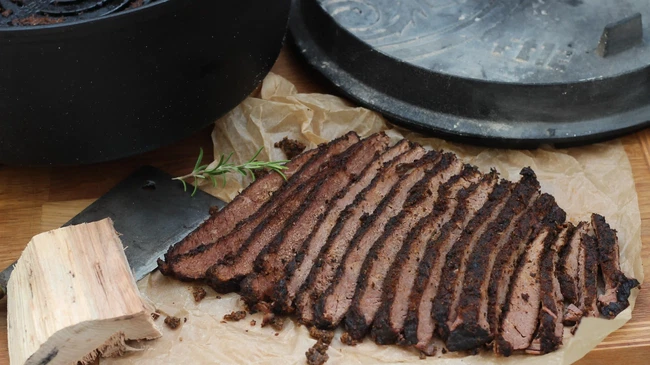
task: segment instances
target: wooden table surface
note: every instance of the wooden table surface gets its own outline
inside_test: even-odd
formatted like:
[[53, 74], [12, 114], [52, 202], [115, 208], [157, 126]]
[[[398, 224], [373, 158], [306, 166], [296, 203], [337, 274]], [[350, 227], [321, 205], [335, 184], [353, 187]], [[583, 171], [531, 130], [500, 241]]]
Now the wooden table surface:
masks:
[[[56, 168], [31, 168], [0, 166], [0, 270], [16, 260], [31, 237], [41, 232], [59, 227], [141, 165], [148, 164], [155, 166], [175, 176], [186, 173], [193, 166], [200, 146], [210, 152], [211, 146], [210, 132], [212, 128], [208, 127], [185, 140], [149, 153], [118, 161], [87, 166]], [[606, 339], [578, 363], [585, 365], [597, 364], [610, 365], [615, 364], [638, 365], [650, 363], [650, 290], [642, 290], [637, 301], [632, 320]], [[642, 222], [643, 259], [646, 277], [650, 276], [650, 131], [643, 131], [622, 138], [632, 166], [639, 199]], [[317, 92], [336, 93], [321, 77], [310, 70], [288, 49], [284, 49], [272, 70], [294, 82], [299, 92]], [[6, 321], [6, 298], [0, 301], [0, 364], [8, 364]]]

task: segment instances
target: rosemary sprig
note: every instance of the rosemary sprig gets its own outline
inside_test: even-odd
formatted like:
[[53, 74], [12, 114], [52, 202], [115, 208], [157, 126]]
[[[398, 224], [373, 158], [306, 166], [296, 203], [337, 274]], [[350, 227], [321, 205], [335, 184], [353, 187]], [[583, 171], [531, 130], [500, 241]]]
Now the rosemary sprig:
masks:
[[185, 191], [187, 191], [187, 184], [186, 179], [193, 178], [192, 186], [194, 187], [192, 194], [194, 196], [198, 188], [199, 180], [210, 180], [214, 187], [218, 186], [217, 176], [221, 175], [224, 188], [226, 184], [226, 173], [238, 173], [245, 177], [249, 174], [255, 182], [255, 175], [253, 170], [268, 169], [281, 175], [286, 181], [286, 177], [282, 171], [287, 168], [285, 165], [289, 160], [268, 161], [270, 162], [258, 161], [257, 158], [263, 149], [262, 146], [250, 160], [240, 165], [236, 165], [229, 162], [233, 152], [226, 156], [222, 154], [215, 167], [209, 167], [213, 164], [201, 164], [203, 159], [204, 152], [201, 147], [197, 161], [192, 172], [186, 175], [173, 178], [173, 180], [179, 180], [183, 185]]

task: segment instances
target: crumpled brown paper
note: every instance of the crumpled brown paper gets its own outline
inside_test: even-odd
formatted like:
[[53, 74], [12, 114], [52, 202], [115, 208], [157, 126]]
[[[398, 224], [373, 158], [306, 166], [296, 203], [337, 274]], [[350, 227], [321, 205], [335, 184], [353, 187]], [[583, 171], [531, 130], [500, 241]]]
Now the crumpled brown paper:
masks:
[[[637, 197], [630, 165], [623, 147], [618, 141], [565, 150], [544, 147], [534, 151], [499, 150], [455, 144], [390, 127], [378, 114], [365, 109], [352, 106], [345, 101], [330, 95], [298, 93], [294, 86], [280, 76], [270, 74], [264, 81], [259, 98], [249, 98], [215, 124], [213, 135], [215, 157], [234, 150], [233, 161], [242, 162], [251, 157], [261, 145], [265, 147], [260, 159], [285, 159], [284, 153], [272, 145], [286, 136], [305, 143], [309, 149], [352, 130], [364, 137], [381, 130], [386, 131], [394, 141], [404, 137], [428, 147], [454, 152], [467, 162], [475, 165], [485, 172], [494, 166], [504, 178], [516, 181], [521, 167], [530, 166], [536, 172], [544, 192], [553, 194], [571, 221], [588, 220], [592, 212], [603, 214], [619, 234], [622, 271], [643, 282], [640, 230], [641, 223]], [[199, 303], [195, 303], [190, 290], [191, 285], [166, 278], [156, 272], [138, 283], [141, 291], [161, 312], [188, 319], [179, 330], [163, 328], [164, 336], [158, 340], [142, 344], [143, 351], [105, 362], [116, 364], [181, 364], [185, 363], [260, 364], [305, 364], [305, 351], [315, 343], [304, 326], [288, 320], [281, 332], [268, 327], [261, 328], [261, 314], [249, 315], [240, 322], [223, 322], [223, 315], [244, 308], [237, 294], [219, 296], [207, 288], [208, 296]], [[557, 351], [543, 356], [521, 355], [501, 359], [486, 351], [475, 357], [449, 353], [421, 361], [416, 351], [395, 346], [379, 346], [368, 340], [354, 347], [344, 345], [339, 342], [340, 329], [328, 352], [330, 364], [369, 364], [386, 363], [417, 364], [569, 364], [581, 358], [609, 334], [630, 320], [637, 294], [635, 289], [630, 299], [630, 307], [613, 320], [586, 318], [574, 337], [566, 329], [564, 345]], [[229, 201], [240, 191], [245, 181], [232, 178], [225, 188], [203, 187], [207, 191]]]

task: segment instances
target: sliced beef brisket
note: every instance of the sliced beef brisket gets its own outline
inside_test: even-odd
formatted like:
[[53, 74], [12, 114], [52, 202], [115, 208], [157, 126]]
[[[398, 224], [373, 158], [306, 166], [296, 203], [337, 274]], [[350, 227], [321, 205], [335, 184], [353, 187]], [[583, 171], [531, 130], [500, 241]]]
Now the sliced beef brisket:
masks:
[[[255, 260], [263, 249], [287, 226], [295, 224], [309, 206], [310, 201], [317, 198], [317, 194], [322, 191], [330, 193], [335, 190], [330, 187], [338, 185], [337, 179], [331, 179], [330, 176], [337, 176], [344, 180], [347, 175], [346, 171], [353, 171], [360, 172], [380, 152], [386, 148], [388, 140], [384, 133], [370, 137], [349, 148], [340, 156], [334, 159], [316, 175], [306, 182], [288, 199], [281, 204], [265, 219], [254, 230], [233, 258], [216, 263], [205, 272], [206, 280], [211, 287], [220, 292], [225, 292], [237, 290], [240, 281], [247, 275], [252, 273]], [[313, 228], [315, 220], [300, 223], [303, 229], [307, 227]]]
[[580, 263], [580, 247], [582, 243], [582, 234], [587, 233], [588, 224], [585, 222], [580, 222], [577, 227], [569, 232], [569, 238], [566, 245], [560, 249], [560, 256], [558, 264], [557, 276], [560, 284], [563, 297], [569, 303], [578, 306], [580, 302], [581, 291], [578, 288], [580, 287], [579, 282], [580, 278], [579, 271], [584, 262]]
[[[340, 192], [338, 196], [330, 203], [324, 216], [320, 217], [315, 228], [303, 243], [296, 255], [287, 263], [283, 274], [275, 285], [272, 294], [272, 301], [275, 311], [281, 313], [288, 313], [293, 311], [293, 302], [298, 291], [307, 278], [317, 258], [327, 241], [328, 237], [344, 209], [354, 203], [355, 199], [365, 188], [369, 186], [374, 178], [379, 174], [385, 173], [390, 161], [398, 160], [400, 156], [407, 157], [410, 151], [414, 152], [416, 146], [404, 139], [392, 147], [367, 167], [359, 177], [345, 190]], [[402, 160], [411, 163], [414, 160]]]
[[380, 306], [382, 299], [384, 283], [390, 268], [409, 233], [419, 220], [430, 213], [438, 197], [438, 188], [453, 176], [458, 174], [464, 166], [452, 153], [447, 153], [442, 156], [440, 163], [426, 174], [411, 190], [399, 214], [391, 219], [386, 225], [382, 236], [374, 242], [364, 262], [360, 273], [353, 300], [345, 319], [345, 326], [352, 339], [360, 341], [369, 329]]
[[[171, 247], [165, 255], [165, 261], [169, 261], [171, 257], [188, 252], [197, 247], [214, 242], [221, 237], [226, 235], [232, 231], [238, 223], [244, 220], [259, 209], [284, 184], [285, 180], [280, 174], [269, 173], [253, 182], [228, 204], [222, 209], [218, 211], [213, 211], [210, 217], [181, 241]], [[297, 156], [286, 164], [287, 169], [282, 171], [288, 180], [298, 171], [317, 153], [319, 149], [313, 149]], [[160, 267], [164, 267], [164, 262]]]
[[570, 239], [574, 229], [573, 225], [569, 224], [564, 225], [553, 244], [549, 247], [545, 248], [540, 267], [540, 286], [541, 306], [539, 314], [539, 325], [533, 340], [530, 345], [526, 350], [527, 353], [536, 354], [545, 354], [555, 350], [562, 344], [563, 328], [564, 299], [562, 295], [560, 285], [556, 274], [559, 258], [558, 252]]
[[582, 286], [582, 296], [579, 308], [586, 317], [598, 317], [599, 313], [598, 306], [598, 276], [599, 272], [598, 267], [598, 252], [596, 240], [595, 238], [587, 233], [583, 233], [582, 236], [583, 245], [581, 247], [581, 259], [584, 264], [584, 269], [580, 271], [584, 278], [579, 282]]
[[516, 268], [520, 258], [529, 244], [540, 224], [556, 206], [555, 200], [550, 194], [542, 194], [518, 222], [508, 241], [501, 250], [500, 254], [496, 257], [490, 278], [488, 289], [488, 321], [490, 328], [490, 336], [493, 337], [498, 333], [503, 309], [506, 304], [508, 291]]
[[542, 260], [546, 252], [554, 243], [558, 234], [558, 225], [564, 222], [566, 215], [557, 205], [544, 220], [541, 228], [537, 233], [530, 246], [520, 260], [512, 280], [503, 314], [500, 330], [494, 342], [495, 352], [508, 357], [515, 351], [527, 349], [530, 345], [538, 325], [541, 302], [540, 288], [541, 284], [540, 277]]
[[422, 261], [427, 244], [435, 231], [450, 219], [456, 205], [459, 191], [479, 182], [482, 176], [475, 167], [466, 164], [460, 174], [454, 176], [439, 188], [438, 197], [432, 211], [425, 217], [419, 220], [417, 224], [408, 234], [401, 249], [397, 255], [384, 284], [382, 304], [373, 322], [371, 336], [379, 344], [385, 344], [403, 341], [403, 326], [408, 310], [408, 305], [418, 268], [418, 264]]
[[533, 171], [529, 168], [524, 168], [521, 172], [522, 177], [497, 218], [491, 222], [480, 238], [470, 255], [466, 268], [462, 291], [460, 295], [456, 318], [451, 321], [450, 334], [446, 343], [448, 350], [453, 351], [470, 350], [478, 348], [491, 340], [490, 330], [487, 318], [488, 306], [488, 286], [493, 266], [497, 256], [512, 234], [517, 224], [528, 208], [538, 196], [539, 184]]
[[381, 174], [374, 178], [370, 185], [357, 196], [352, 204], [347, 207], [340, 215], [330, 233], [326, 243], [310, 271], [308, 276], [296, 294], [295, 305], [300, 320], [304, 323], [312, 323], [314, 316], [313, 306], [315, 302], [325, 291], [330, 285], [346, 251], [354, 236], [361, 226], [376, 209], [381, 202], [394, 186], [408, 171], [408, 167], [413, 164], [432, 163], [439, 157], [435, 154], [429, 154], [422, 159], [426, 152], [423, 148], [418, 146], [399, 156], [384, 167]]
[[325, 328], [332, 328], [337, 326], [342, 319], [351, 304], [363, 263], [374, 242], [383, 234], [386, 223], [400, 212], [409, 195], [411, 188], [425, 176], [426, 172], [434, 167], [439, 161], [441, 156], [439, 152], [431, 151], [426, 156], [411, 167], [409, 172], [395, 185], [389, 194], [385, 197], [372, 215], [364, 219], [344, 256], [330, 287], [325, 292], [323, 296], [317, 300], [314, 306], [315, 321], [318, 326]]
[[275, 285], [284, 274], [284, 269], [286, 265], [296, 254], [301, 245], [313, 230], [320, 217], [325, 213], [329, 203], [341, 192], [345, 192], [350, 184], [368, 165], [380, 160], [381, 156], [388, 146], [389, 140], [385, 134], [381, 133], [362, 141], [364, 145], [360, 147], [364, 152], [353, 157], [351, 161], [329, 175], [323, 184], [319, 184], [301, 205], [282, 230], [261, 250], [255, 261], [255, 272], [249, 274], [240, 284], [242, 297], [249, 306], [253, 306], [257, 302], [270, 299]]
[[618, 238], [615, 230], [611, 229], [603, 216], [596, 214], [592, 214], [591, 221], [596, 237], [599, 266], [603, 275], [605, 286], [605, 293], [597, 298], [601, 314], [608, 318], [613, 318], [628, 307], [629, 303], [628, 299], [632, 289], [639, 286], [639, 282], [635, 279], [628, 278], [621, 272], [619, 262], [619, 253]]
[[[435, 323], [432, 316], [432, 304], [440, 283], [447, 254], [453, 245], [458, 239], [467, 225], [483, 205], [487, 202], [497, 183], [498, 179], [497, 173], [493, 171], [483, 177], [480, 182], [460, 191], [456, 196], [457, 204], [450, 218], [431, 237], [427, 243], [423, 259], [419, 264], [413, 290], [409, 298], [409, 307], [404, 326], [404, 339], [403, 344], [415, 344], [417, 349], [429, 355], [433, 354], [433, 336], [435, 328]], [[450, 213], [446, 211], [445, 216]]]
[[436, 331], [441, 338], [446, 340], [449, 334], [450, 321], [455, 319], [460, 294], [463, 288], [463, 282], [466, 269], [466, 265], [469, 255], [491, 222], [496, 219], [505, 205], [511, 193], [513, 183], [502, 180], [495, 188], [484, 205], [479, 210], [465, 228], [459, 238], [453, 245], [447, 254], [436, 296], [433, 301], [432, 310], [432, 315], [436, 324]]
[[216, 241], [196, 248], [186, 253], [172, 257], [166, 264], [166, 274], [181, 280], [195, 280], [204, 278], [207, 269], [216, 263], [221, 261], [236, 253], [257, 226], [271, 214], [276, 207], [294, 196], [296, 191], [302, 189], [305, 183], [315, 175], [335, 156], [340, 154], [359, 141], [359, 136], [352, 132], [319, 147], [317, 153], [274, 194], [259, 210], [237, 225], [229, 234], [222, 237]]

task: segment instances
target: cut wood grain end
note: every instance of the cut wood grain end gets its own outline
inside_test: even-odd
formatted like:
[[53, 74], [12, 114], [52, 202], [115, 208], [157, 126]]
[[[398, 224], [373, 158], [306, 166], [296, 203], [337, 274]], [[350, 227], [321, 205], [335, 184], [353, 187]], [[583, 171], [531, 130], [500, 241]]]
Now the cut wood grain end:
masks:
[[153, 321], [151, 314], [155, 311], [142, 300], [126, 258], [123, 247], [110, 219], [106, 219], [96, 222], [66, 227], [43, 233], [32, 238], [19, 259], [8, 283], [8, 341], [11, 364], [53, 364], [89, 363], [100, 357], [118, 356], [133, 349], [126, 344], [127, 340], [153, 339], [162, 336]]

